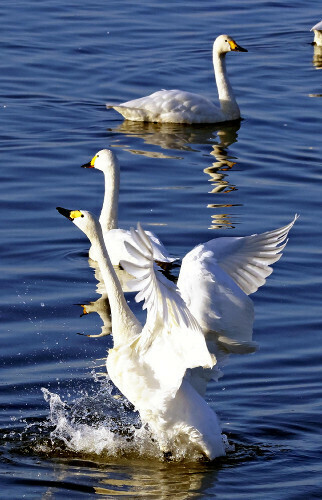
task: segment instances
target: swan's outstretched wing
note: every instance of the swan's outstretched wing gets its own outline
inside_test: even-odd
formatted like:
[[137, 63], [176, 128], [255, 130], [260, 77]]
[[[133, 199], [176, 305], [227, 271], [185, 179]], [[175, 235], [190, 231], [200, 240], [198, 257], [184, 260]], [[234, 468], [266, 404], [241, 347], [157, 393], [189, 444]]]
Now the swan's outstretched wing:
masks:
[[298, 217], [296, 214], [293, 221], [287, 225], [272, 231], [268, 231], [260, 234], [254, 234], [250, 236], [233, 238], [229, 237], [225, 237], [212, 240], [204, 244], [204, 251], [208, 251], [212, 252], [215, 259], [218, 264], [228, 275], [232, 277], [239, 287], [248, 295], [253, 293], [266, 282], [266, 278], [271, 274], [273, 269], [269, 266], [279, 260], [287, 243], [287, 237], [290, 230]]
[[147, 309], [147, 320], [141, 334], [136, 342], [135, 348], [141, 353], [142, 359], [152, 367], [156, 377], [165, 387], [174, 392], [179, 388], [186, 369], [199, 366], [210, 368], [215, 364], [214, 357], [210, 355], [202, 332], [198, 323], [186, 306], [176, 286], [163, 275], [161, 270], [153, 260], [151, 241], [138, 223], [137, 231], [131, 230], [133, 243], [126, 243], [128, 251], [131, 256], [131, 262], [122, 261], [121, 264], [127, 272], [137, 278], [128, 284], [133, 290], [137, 291], [136, 301], [144, 300], [143, 308]]
[[296, 215], [294, 220], [286, 226], [276, 230], [241, 238], [229, 237], [218, 238], [196, 247], [184, 257], [178, 281], [178, 287], [182, 296], [190, 310], [201, 326], [206, 336], [210, 350], [209, 342], [214, 341], [229, 352], [248, 352], [256, 349], [256, 345], [252, 341], [252, 335], [254, 315], [253, 304], [248, 295], [254, 292], [265, 283], [266, 279], [272, 272], [270, 265], [278, 260], [287, 242], [287, 236], [297, 217]]

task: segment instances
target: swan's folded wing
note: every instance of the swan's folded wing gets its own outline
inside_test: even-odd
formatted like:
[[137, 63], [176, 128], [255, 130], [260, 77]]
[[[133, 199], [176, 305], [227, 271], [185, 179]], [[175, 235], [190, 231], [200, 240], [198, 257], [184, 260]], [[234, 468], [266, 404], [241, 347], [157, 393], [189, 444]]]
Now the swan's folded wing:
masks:
[[136, 348], [141, 354], [143, 359], [150, 364], [158, 380], [173, 393], [179, 388], [186, 369], [200, 366], [211, 368], [215, 363], [214, 357], [209, 353], [204, 336], [198, 323], [186, 306], [176, 286], [164, 276], [153, 260], [151, 242], [139, 224], [137, 231], [132, 230], [133, 244], [126, 244], [131, 257], [131, 262], [122, 261], [121, 264], [127, 272], [133, 275], [136, 279], [129, 283], [130, 287], [137, 292], [136, 301], [144, 300], [144, 307], [147, 311], [147, 320], [140, 336], [136, 343]]
[[275, 230], [249, 236], [232, 238], [230, 237], [217, 238], [208, 242], [203, 245], [203, 252], [212, 252], [214, 261], [228, 274], [247, 295], [256, 292], [258, 288], [266, 282], [266, 278], [272, 273], [272, 268], [269, 266], [279, 260], [287, 243], [287, 237], [290, 230], [298, 217], [296, 214], [293, 221], [287, 225]]

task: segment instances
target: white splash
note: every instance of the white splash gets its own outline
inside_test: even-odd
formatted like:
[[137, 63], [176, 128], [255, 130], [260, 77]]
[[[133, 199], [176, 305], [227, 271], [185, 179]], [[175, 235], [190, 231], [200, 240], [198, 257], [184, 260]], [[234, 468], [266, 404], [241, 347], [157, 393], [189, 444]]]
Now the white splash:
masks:
[[[146, 427], [142, 426], [137, 414], [127, 408], [128, 402], [121, 397], [116, 398], [105, 388], [104, 394], [100, 394], [101, 400], [96, 396], [95, 401], [89, 397], [80, 398], [73, 406], [63, 402], [59, 395], [42, 388], [45, 400], [49, 403], [50, 408], [49, 421], [54, 428], [50, 434], [52, 445], [62, 440], [68, 450], [87, 455], [98, 455], [103, 458], [133, 455], [158, 459], [162, 459], [163, 457], [156, 442], [152, 438], [151, 433]], [[108, 410], [106, 417], [102, 417], [102, 412]]]
[[[64, 402], [59, 395], [51, 392], [47, 388], [42, 388], [43, 396], [50, 406], [49, 423], [53, 429], [50, 433], [52, 451], [61, 448], [62, 442], [67, 451], [84, 456], [95, 456], [104, 461], [113, 458], [133, 458], [150, 459], [162, 461], [166, 458], [160, 450], [156, 440], [148, 427], [142, 425], [139, 417], [129, 402], [121, 395], [113, 395], [114, 388], [108, 380], [100, 388], [95, 396], [83, 396], [79, 398], [72, 404]], [[199, 452], [193, 452], [187, 443], [175, 440], [175, 446], [171, 456], [168, 460], [175, 461], [196, 461], [201, 458]], [[227, 452], [230, 448], [227, 439], [225, 445]]]

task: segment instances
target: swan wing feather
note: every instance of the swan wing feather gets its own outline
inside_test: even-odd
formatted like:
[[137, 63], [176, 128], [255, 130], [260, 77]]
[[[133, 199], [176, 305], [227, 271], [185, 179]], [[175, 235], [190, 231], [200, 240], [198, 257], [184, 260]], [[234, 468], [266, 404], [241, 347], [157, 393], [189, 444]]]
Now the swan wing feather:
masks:
[[279, 260], [287, 243], [287, 237], [290, 230], [298, 217], [297, 214], [289, 224], [275, 230], [244, 237], [224, 237], [211, 240], [203, 245], [203, 252], [210, 252], [213, 258], [217, 263], [229, 276], [233, 278], [237, 285], [248, 295], [256, 292], [259, 287], [265, 284], [267, 278], [272, 272], [270, 265]]
[[[213, 367], [215, 360], [208, 350], [203, 333], [198, 323], [185, 304], [175, 284], [167, 279], [162, 273], [160, 268], [153, 260], [152, 250], [150, 240], [138, 223], [135, 240], [138, 245], [135, 251], [137, 258], [136, 263], [123, 261], [120, 263], [125, 270], [133, 275], [135, 279], [129, 283], [130, 288], [137, 292], [136, 301], [144, 301], [143, 307], [147, 309], [147, 320], [137, 343], [137, 349], [150, 360], [158, 379], [169, 380], [169, 384], [173, 389], [177, 390], [187, 368], [192, 368], [198, 366]], [[133, 244], [127, 242], [126, 246], [133, 258]], [[150, 245], [150, 252], [147, 252], [147, 245]], [[140, 272], [143, 266], [144, 273]]]

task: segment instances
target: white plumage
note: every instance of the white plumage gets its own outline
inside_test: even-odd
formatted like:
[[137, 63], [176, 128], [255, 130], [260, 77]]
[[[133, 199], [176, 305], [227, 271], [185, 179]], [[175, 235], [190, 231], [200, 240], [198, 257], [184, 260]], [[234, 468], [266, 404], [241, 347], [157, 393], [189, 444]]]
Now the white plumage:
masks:
[[166, 278], [154, 260], [151, 241], [139, 224], [136, 231], [131, 228], [131, 243], [124, 243], [131, 261], [120, 261], [125, 270], [136, 278], [129, 285], [137, 292], [136, 301], [143, 301], [148, 315], [143, 328], [126, 303], [122, 289], [107, 253], [99, 221], [87, 211], [74, 211], [58, 208], [59, 212], [74, 222], [88, 237], [97, 250], [97, 257], [111, 307], [114, 348], [110, 350], [106, 363], [108, 373], [117, 387], [134, 405], [139, 412], [143, 423], [148, 423], [162, 451], [169, 453], [180, 443], [188, 453], [200, 453], [211, 459], [225, 454], [225, 449], [217, 416], [203, 399], [207, 383], [216, 369], [216, 360], [221, 360], [230, 353], [252, 352], [257, 348], [252, 341], [253, 313], [253, 304], [248, 296], [264, 284], [272, 270], [270, 265], [278, 260], [287, 242], [287, 236], [297, 217], [289, 224], [276, 230], [244, 237], [219, 238], [197, 246], [184, 257], [177, 286]]
[[[256, 344], [252, 341], [254, 314], [253, 302], [248, 296], [265, 283], [267, 278], [272, 272], [271, 264], [279, 260], [287, 242], [287, 235], [297, 219], [296, 215], [292, 222], [281, 228], [263, 233], [244, 237], [224, 237], [211, 240], [194, 248], [183, 259], [177, 285], [180, 295], [174, 301], [162, 287], [165, 279], [147, 251], [147, 239], [139, 225], [135, 236], [132, 229], [132, 244], [125, 244], [132, 258], [132, 263], [120, 262], [124, 268], [137, 279], [127, 285], [137, 292], [136, 301], [145, 300], [144, 306], [153, 316], [157, 316], [159, 311], [162, 317], [163, 304], [171, 301], [175, 306], [184, 301], [186, 308], [184, 313], [199, 324], [205, 336], [209, 350], [219, 359], [230, 353], [244, 353], [256, 351]], [[202, 370], [196, 369], [189, 376], [189, 380], [202, 396], [205, 392], [207, 383], [212, 375], [211, 370]], [[162, 295], [163, 303], [157, 305], [154, 294]]]
[[215, 40], [213, 46], [213, 62], [216, 81], [219, 99], [219, 106], [214, 105], [211, 100], [201, 95], [180, 90], [160, 90], [148, 96], [125, 102], [118, 105], [107, 105], [108, 108], [113, 108], [128, 120], [169, 123], [189, 123], [187, 124], [216, 123], [240, 119], [240, 111], [227, 76], [225, 60], [226, 53], [233, 51], [238, 51], [247, 52], [247, 50], [239, 46], [232, 38], [227, 35], [220, 35]]
[[[120, 167], [116, 156], [111, 150], [103, 149], [96, 153], [92, 160], [82, 166], [85, 168], [93, 168], [100, 170], [104, 173], [105, 190], [103, 203], [99, 219], [101, 226], [106, 247], [112, 264], [116, 266], [119, 265], [120, 260], [128, 258], [124, 245], [126, 241], [131, 242], [131, 236], [130, 231], [118, 228], [118, 205], [120, 178]], [[154, 259], [164, 263], [171, 263], [177, 259], [171, 257], [158, 237], [153, 232], [147, 232], [152, 242]], [[91, 259], [97, 260], [95, 246], [91, 245], [89, 255]]]
[[212, 368], [216, 361], [207, 348], [204, 336], [197, 322], [187, 309], [174, 284], [162, 276], [154, 262], [152, 246], [147, 235], [139, 228], [139, 237], [134, 235], [135, 242], [140, 241], [140, 252], [133, 248], [132, 253], [141, 258], [142, 248], [148, 265], [140, 270], [141, 285], [147, 274], [145, 297], [150, 297], [146, 323], [143, 328], [128, 306], [113, 267], [106, 251], [99, 221], [87, 211], [71, 211], [58, 207], [59, 212], [74, 222], [88, 237], [97, 250], [97, 258], [110, 302], [114, 348], [109, 351], [106, 364], [109, 375], [117, 387], [134, 405], [139, 412], [143, 423], [148, 423], [163, 452], [170, 452], [178, 441], [184, 441], [188, 451], [198, 452], [212, 459], [225, 453], [219, 425], [216, 416], [188, 381], [183, 379], [187, 370], [196, 367]]

